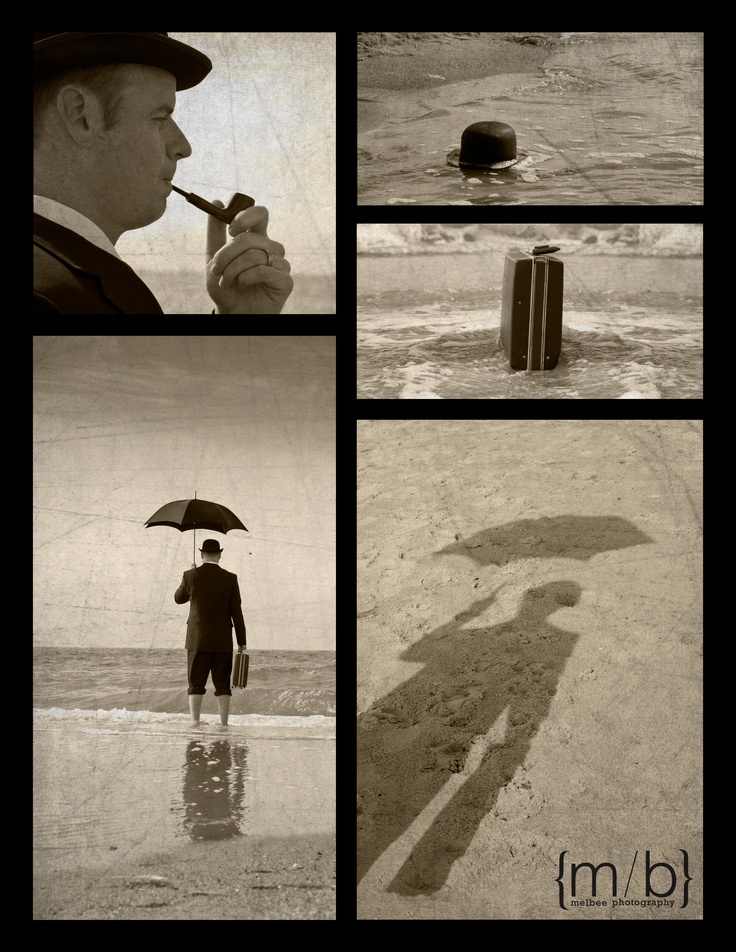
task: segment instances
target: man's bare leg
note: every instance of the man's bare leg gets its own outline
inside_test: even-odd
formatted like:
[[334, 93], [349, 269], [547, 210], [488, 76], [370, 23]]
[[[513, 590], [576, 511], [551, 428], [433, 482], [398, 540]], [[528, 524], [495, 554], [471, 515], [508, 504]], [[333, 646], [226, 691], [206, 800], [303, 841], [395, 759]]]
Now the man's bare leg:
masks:
[[203, 697], [201, 694], [188, 694], [189, 702], [189, 706], [192, 724], [200, 724], [200, 715]]
[[222, 726], [228, 726], [228, 720], [231, 696], [223, 694], [217, 696], [218, 704], [219, 705], [220, 721]]

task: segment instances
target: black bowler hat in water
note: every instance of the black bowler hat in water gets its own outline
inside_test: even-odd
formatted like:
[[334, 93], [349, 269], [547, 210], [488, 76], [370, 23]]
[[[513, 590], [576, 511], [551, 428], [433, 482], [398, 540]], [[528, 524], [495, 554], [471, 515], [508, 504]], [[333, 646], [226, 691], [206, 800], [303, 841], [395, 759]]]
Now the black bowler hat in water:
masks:
[[448, 163], [456, 167], [498, 170], [507, 168], [517, 163], [516, 135], [512, 127], [505, 123], [492, 121], [473, 123], [463, 131], [460, 150], [455, 149], [448, 154]]

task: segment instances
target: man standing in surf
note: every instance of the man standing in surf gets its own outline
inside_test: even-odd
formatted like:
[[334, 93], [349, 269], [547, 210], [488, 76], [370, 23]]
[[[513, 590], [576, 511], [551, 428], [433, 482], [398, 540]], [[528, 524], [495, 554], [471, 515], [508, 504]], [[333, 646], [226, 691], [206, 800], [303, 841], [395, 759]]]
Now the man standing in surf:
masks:
[[199, 726], [201, 707], [208, 677], [211, 673], [219, 708], [221, 726], [227, 726], [231, 694], [230, 680], [232, 668], [232, 629], [234, 625], [239, 654], [246, 648], [246, 630], [242, 612], [237, 575], [219, 567], [222, 550], [217, 539], [206, 539], [200, 550], [203, 563], [198, 569], [195, 564], [183, 574], [182, 582], [173, 596], [177, 604], [191, 603], [187, 626], [186, 648], [188, 652], [188, 695], [192, 726]]

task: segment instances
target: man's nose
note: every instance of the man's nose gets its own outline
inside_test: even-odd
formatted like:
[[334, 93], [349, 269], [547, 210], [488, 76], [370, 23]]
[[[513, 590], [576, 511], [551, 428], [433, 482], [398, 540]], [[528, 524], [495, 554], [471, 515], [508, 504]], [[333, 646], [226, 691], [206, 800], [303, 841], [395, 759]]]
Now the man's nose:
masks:
[[172, 124], [174, 130], [168, 151], [169, 155], [178, 159], [189, 157], [192, 153], [192, 148], [186, 137], [173, 119]]

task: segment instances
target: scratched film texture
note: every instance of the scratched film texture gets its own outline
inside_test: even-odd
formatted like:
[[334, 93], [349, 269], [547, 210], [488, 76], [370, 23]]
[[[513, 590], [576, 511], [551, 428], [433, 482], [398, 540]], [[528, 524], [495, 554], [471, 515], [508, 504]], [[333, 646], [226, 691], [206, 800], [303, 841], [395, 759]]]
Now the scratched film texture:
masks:
[[[358, 432], [358, 916], [367, 919], [692, 919], [702, 917], [701, 787], [702, 621], [702, 421], [361, 421]], [[597, 905], [570, 906], [571, 863], [614, 863], [618, 871], [617, 896], [630, 904], [614, 907], [609, 868], [598, 876]], [[677, 870], [678, 888], [654, 906], [646, 905], [645, 853]], [[560, 906], [557, 880], [561, 853], [565, 853], [566, 906]], [[660, 895], [671, 885], [667, 870], [659, 868], [650, 881]], [[588, 871], [580, 875], [576, 899], [592, 899]], [[683, 849], [689, 854], [690, 900], [684, 906]]]
[[[335, 313], [335, 33], [264, 33], [173, 33], [168, 35], [205, 53], [214, 62], [212, 71], [198, 87], [178, 93], [175, 118], [193, 148], [193, 155], [179, 164], [175, 183], [210, 200], [218, 198], [226, 202], [233, 191], [245, 192], [270, 210], [269, 236], [284, 244], [296, 285], [283, 313]], [[212, 307], [203, 285], [206, 216], [173, 193], [163, 218], [144, 229], [123, 235], [118, 243], [118, 251], [152, 289], [166, 313], [210, 313]]]
[[43, 647], [68, 645], [143, 648], [183, 648], [187, 613], [174, 603], [173, 593], [192, 560], [193, 533], [162, 527], [144, 528], [145, 521], [165, 502], [197, 496], [226, 505], [239, 516], [250, 532], [197, 533], [197, 549], [206, 535], [221, 540], [224, 567], [239, 575], [249, 641], [253, 647], [308, 650], [334, 650], [334, 337], [48, 337], [34, 337], [34, 644]]

